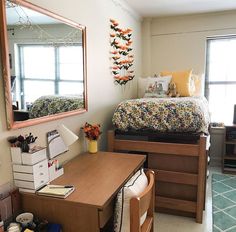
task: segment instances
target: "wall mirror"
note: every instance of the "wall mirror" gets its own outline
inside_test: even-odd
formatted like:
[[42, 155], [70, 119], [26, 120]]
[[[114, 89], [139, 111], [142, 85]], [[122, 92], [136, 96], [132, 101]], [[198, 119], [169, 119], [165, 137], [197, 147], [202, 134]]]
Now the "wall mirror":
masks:
[[1, 47], [2, 63], [5, 97], [8, 128], [20, 128], [80, 113], [87, 111], [86, 78], [86, 27], [71, 21], [42, 8], [23, 0], [2, 0], [0, 8], [1, 40]]

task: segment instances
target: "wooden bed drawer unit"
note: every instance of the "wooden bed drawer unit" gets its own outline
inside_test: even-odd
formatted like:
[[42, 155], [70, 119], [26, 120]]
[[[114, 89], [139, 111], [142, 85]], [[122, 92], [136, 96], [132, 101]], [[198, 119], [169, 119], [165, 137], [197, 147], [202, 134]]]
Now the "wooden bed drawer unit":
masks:
[[[165, 154], [149, 153], [148, 158], [148, 164], [149, 168], [154, 169], [160, 170], [164, 170], [180, 172], [193, 173], [197, 173], [198, 171], [198, 159], [197, 157], [187, 156], [174, 155], [170, 154]], [[171, 159], [171, 163], [170, 161]]]
[[108, 151], [122, 151], [120, 150], [131, 152], [147, 152], [148, 166], [149, 169], [153, 169], [156, 174], [155, 176], [156, 182], [155, 204], [157, 210], [162, 212], [195, 217], [197, 222], [202, 224], [202, 219], [205, 201], [206, 179], [206, 137], [202, 134], [195, 138], [195, 139], [192, 143], [188, 143], [188, 141], [176, 142], [142, 141], [135, 139], [132, 140], [123, 138], [121, 139], [115, 135], [114, 131], [108, 131]]

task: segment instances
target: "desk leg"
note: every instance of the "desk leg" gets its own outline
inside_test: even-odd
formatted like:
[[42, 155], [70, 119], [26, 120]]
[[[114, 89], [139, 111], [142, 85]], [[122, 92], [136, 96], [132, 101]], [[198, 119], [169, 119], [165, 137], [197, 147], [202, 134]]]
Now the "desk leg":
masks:
[[22, 207], [25, 212], [31, 212], [37, 217], [41, 219], [45, 219], [53, 223], [58, 223], [62, 225], [63, 231], [68, 232], [76, 232], [74, 231], [83, 232], [99, 232], [98, 211], [94, 206], [94, 208], [90, 207], [83, 206], [72, 202], [68, 202], [64, 200], [50, 197], [43, 197], [32, 194], [22, 194], [21, 197], [22, 203]]

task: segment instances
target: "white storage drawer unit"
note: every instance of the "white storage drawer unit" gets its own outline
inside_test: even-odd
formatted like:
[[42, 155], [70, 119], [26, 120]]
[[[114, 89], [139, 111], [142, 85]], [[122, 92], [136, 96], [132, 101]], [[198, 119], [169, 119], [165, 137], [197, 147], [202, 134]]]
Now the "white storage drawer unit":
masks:
[[20, 188], [26, 189], [35, 190], [48, 183], [49, 181], [48, 162], [47, 158], [44, 160], [39, 162], [39, 163], [32, 165], [13, 164], [13, 172], [15, 185]]
[[35, 152], [31, 153], [21, 152], [21, 149], [17, 147], [12, 147], [11, 150], [12, 161], [14, 164], [18, 164], [33, 165], [43, 160], [47, 159], [46, 148], [44, 148]]

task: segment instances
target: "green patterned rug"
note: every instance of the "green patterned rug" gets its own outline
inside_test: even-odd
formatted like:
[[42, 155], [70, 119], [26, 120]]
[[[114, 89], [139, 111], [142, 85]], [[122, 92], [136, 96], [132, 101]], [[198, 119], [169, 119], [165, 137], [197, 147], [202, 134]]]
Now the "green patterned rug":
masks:
[[212, 188], [213, 220], [213, 232], [236, 232], [236, 176], [227, 175], [219, 174], [213, 174], [212, 177]]

